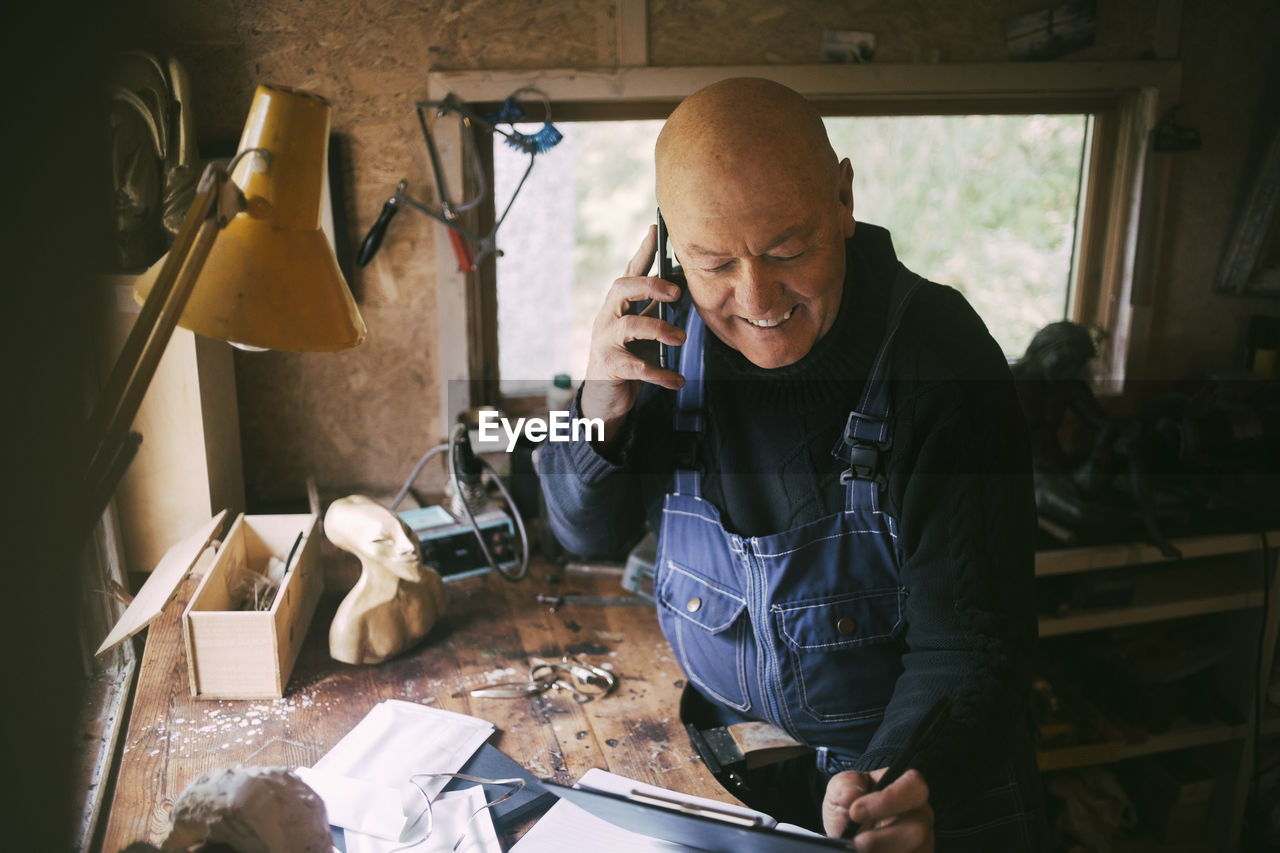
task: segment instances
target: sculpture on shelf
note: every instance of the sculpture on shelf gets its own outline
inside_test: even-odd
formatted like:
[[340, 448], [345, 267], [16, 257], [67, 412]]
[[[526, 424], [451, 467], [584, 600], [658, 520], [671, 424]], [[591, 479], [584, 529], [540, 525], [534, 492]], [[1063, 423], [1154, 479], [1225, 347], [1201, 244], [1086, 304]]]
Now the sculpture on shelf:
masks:
[[[1123, 530], [1135, 519], [1141, 523], [1148, 539], [1169, 559], [1181, 556], [1160, 528], [1148, 457], [1150, 440], [1137, 420], [1110, 415], [1096, 399], [1088, 379], [1100, 336], [1097, 331], [1069, 321], [1051, 323], [1037, 332], [1024, 355], [1011, 368], [1032, 442], [1036, 503], [1043, 527], [1047, 521], [1068, 532], [1067, 544], [1074, 543], [1076, 535], [1105, 536], [1109, 531]], [[1074, 426], [1072, 437], [1064, 441], [1064, 425]]]
[[443, 581], [436, 570], [422, 563], [417, 537], [394, 512], [359, 494], [333, 501], [326, 513], [323, 526], [326, 536], [336, 546], [357, 556], [363, 565], [360, 579], [339, 606], [329, 630], [330, 657], [349, 664], [379, 663], [417, 644], [429, 631], [443, 611], [445, 595]]
[[[1050, 324], [1037, 332], [1022, 359], [1011, 367], [1032, 442], [1036, 500], [1041, 526], [1065, 544], [1143, 535], [1169, 559], [1181, 556], [1164, 531], [1263, 529], [1270, 527], [1280, 505], [1275, 484], [1280, 467], [1280, 383], [1230, 376], [1160, 383], [1159, 392], [1142, 397], [1130, 390], [1132, 414], [1110, 413], [1094, 395], [1088, 379], [1098, 337], [1088, 328], [1065, 321]], [[1145, 390], [1154, 386], [1130, 382], [1130, 389]]]

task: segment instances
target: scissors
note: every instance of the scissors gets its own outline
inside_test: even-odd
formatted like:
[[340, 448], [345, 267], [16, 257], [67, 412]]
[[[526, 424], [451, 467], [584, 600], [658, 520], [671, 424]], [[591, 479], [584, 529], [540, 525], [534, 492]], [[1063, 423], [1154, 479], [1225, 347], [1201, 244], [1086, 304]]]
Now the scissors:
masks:
[[484, 698], [524, 698], [539, 695], [551, 689], [565, 689], [584, 699], [607, 695], [616, 687], [617, 679], [612, 672], [579, 659], [565, 655], [558, 661], [549, 661], [539, 658], [531, 658], [529, 680], [521, 682], [504, 682], [470, 690], [470, 696]]

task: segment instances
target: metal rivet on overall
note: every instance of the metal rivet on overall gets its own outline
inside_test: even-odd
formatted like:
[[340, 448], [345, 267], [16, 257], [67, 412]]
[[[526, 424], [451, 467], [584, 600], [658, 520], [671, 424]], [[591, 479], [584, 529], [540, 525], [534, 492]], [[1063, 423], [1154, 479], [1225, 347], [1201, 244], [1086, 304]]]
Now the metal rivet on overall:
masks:
[[837, 629], [839, 633], [845, 636], [851, 636], [855, 634], [857, 627], [856, 620], [850, 617], [841, 617], [837, 623]]
[[691, 598], [690, 598], [686, 605], [686, 610], [691, 613], [698, 611], [701, 608], [702, 604], [701, 598], [696, 596]]

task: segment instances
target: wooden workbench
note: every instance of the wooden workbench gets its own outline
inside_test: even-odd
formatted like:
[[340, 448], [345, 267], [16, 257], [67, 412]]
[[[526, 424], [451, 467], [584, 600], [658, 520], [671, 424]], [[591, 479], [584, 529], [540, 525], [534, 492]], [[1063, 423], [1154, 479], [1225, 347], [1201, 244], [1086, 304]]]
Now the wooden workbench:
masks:
[[[593, 766], [672, 789], [733, 802], [698, 759], [677, 716], [683, 675], [660, 631], [652, 607], [564, 605], [554, 612], [534, 599], [538, 593], [620, 594], [617, 572], [570, 572], [554, 584], [545, 566], [534, 564], [528, 580], [512, 584], [490, 574], [450, 582], [448, 614], [420, 646], [380, 665], [352, 666], [333, 661], [327, 654], [327, 628], [340, 597], [326, 596], [318, 608], [284, 697], [277, 700], [204, 700], [191, 697], [179, 620], [196, 581], [188, 577], [160, 617], [150, 626], [101, 849], [115, 853], [136, 840], [158, 844], [167, 836], [171, 807], [188, 784], [211, 769], [242, 765], [311, 766], [383, 699], [402, 699], [475, 716], [492, 722], [498, 730], [490, 741], [538, 776], [569, 784]], [[467, 691], [482, 685], [525, 677], [530, 655], [553, 659], [567, 653], [613, 669], [620, 683], [609, 697], [582, 701], [560, 690], [521, 700], [472, 698]]]

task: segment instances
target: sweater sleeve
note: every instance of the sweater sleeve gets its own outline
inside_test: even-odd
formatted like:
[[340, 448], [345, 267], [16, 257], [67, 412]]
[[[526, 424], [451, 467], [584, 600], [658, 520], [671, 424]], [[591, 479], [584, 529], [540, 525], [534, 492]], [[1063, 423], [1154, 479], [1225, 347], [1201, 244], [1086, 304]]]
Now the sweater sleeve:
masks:
[[[565, 549], [583, 558], [611, 558], [640, 535], [644, 519], [642, 500], [636, 476], [629, 468], [636, 440], [634, 411], [615, 440], [614, 450], [606, 457], [585, 436], [573, 441], [544, 443], [539, 450], [537, 467], [547, 515], [545, 522]], [[570, 418], [580, 418], [580, 389], [571, 406]]]
[[890, 471], [890, 494], [901, 517], [902, 578], [907, 590], [904, 667], [880, 727], [857, 765], [865, 771], [888, 765], [905, 745], [918, 721], [941, 695], [952, 698], [950, 719], [914, 764], [929, 784], [935, 810], [942, 810], [974, 782], [973, 775], [999, 765], [1015, 726], [1025, 726], [1036, 631], [1034, 596], [1034, 504], [1026, 430], [1004, 356], [962, 297], [947, 288], [917, 328], [921, 333], [899, 341], [899, 352], [915, 392], [898, 404]]

